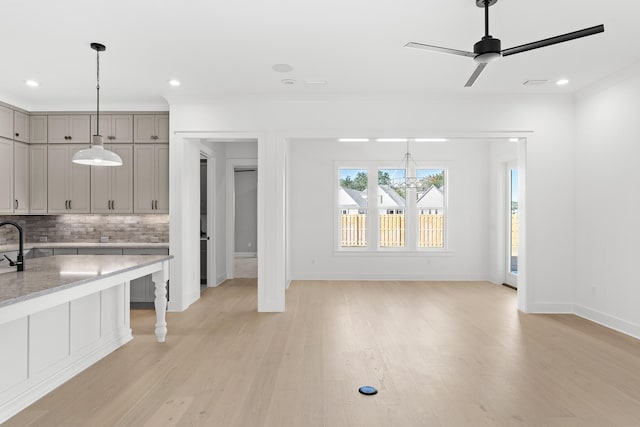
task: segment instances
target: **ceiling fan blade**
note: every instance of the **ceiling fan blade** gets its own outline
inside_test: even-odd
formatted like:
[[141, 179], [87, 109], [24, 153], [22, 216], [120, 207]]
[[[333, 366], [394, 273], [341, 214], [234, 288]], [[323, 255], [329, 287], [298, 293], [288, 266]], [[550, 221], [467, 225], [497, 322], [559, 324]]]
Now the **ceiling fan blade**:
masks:
[[502, 56], [507, 56], [555, 44], [564, 42], [599, 33], [604, 32], [604, 24], [557, 36], [534, 42], [515, 47], [502, 50]]
[[475, 70], [465, 85], [465, 87], [471, 87], [475, 82], [484, 69], [487, 65], [487, 63], [479, 63]]
[[404, 47], [419, 49], [455, 55], [469, 57], [473, 57], [477, 56], [472, 52], [464, 51], [436, 46], [413, 42], [408, 42]]

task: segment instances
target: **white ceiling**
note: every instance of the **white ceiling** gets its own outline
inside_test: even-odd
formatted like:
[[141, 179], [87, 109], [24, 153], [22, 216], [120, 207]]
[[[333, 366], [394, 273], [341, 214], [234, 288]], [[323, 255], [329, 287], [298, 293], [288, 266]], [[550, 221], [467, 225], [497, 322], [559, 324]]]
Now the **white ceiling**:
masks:
[[[33, 111], [59, 109], [95, 109], [95, 52], [88, 46], [93, 41], [104, 43], [108, 48], [101, 56], [101, 103], [102, 109], [166, 107], [166, 95], [289, 95], [436, 94], [461, 93], [496, 94], [571, 93], [640, 61], [639, 0], [527, 0], [500, 0], [491, 9], [491, 34], [506, 48], [604, 23], [605, 33], [517, 55], [490, 64], [472, 88], [462, 87], [476, 66], [472, 59], [402, 48], [409, 40], [470, 51], [484, 33], [484, 11], [475, 6], [475, 0], [179, 0], [57, 0], [3, 0], [0, 50], [3, 60], [0, 83], [0, 99]], [[562, 76], [572, 80], [569, 85], [522, 86], [526, 79], [546, 79], [554, 81]], [[270, 68], [277, 63], [289, 63], [296, 69], [289, 73], [276, 73]], [[327, 86], [308, 86], [303, 80], [327, 80]], [[29, 88], [23, 83], [28, 79], [40, 81], [40, 88]], [[180, 79], [183, 86], [172, 88], [166, 82], [172, 78]], [[297, 79], [297, 85], [287, 86], [280, 83], [285, 78]]]

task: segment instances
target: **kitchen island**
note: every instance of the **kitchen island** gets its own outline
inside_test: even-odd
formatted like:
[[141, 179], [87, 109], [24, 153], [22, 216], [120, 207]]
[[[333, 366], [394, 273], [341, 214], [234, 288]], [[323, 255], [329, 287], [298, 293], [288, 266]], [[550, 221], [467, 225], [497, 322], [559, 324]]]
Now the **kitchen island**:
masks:
[[150, 274], [155, 285], [156, 337], [159, 342], [164, 342], [167, 331], [165, 317], [167, 302], [167, 283], [170, 256], [65, 255], [28, 260], [23, 271], [0, 274], [0, 415], [1, 423], [30, 404], [132, 339], [129, 306], [130, 292], [129, 281]]

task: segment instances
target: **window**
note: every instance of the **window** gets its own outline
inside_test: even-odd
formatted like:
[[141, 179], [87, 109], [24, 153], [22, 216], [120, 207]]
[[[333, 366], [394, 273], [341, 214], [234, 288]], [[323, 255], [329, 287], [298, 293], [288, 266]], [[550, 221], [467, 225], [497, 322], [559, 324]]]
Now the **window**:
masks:
[[421, 184], [420, 188], [416, 193], [416, 206], [418, 229], [418, 248], [440, 248], [444, 247], [444, 204], [445, 178], [444, 169], [417, 169], [416, 176]]
[[[408, 188], [399, 184], [407, 178], [407, 171], [403, 169], [383, 167], [367, 162], [366, 167], [352, 168], [338, 168], [338, 245], [339, 249], [354, 248], [367, 251], [438, 250], [445, 249], [446, 187], [446, 169], [441, 167], [417, 167], [408, 171], [408, 175], [417, 178], [417, 188]], [[370, 175], [378, 177], [376, 181], [367, 179]]]
[[404, 211], [406, 203], [404, 189], [394, 188], [393, 182], [405, 178], [406, 172], [404, 169], [378, 169], [378, 183], [377, 187], [378, 199], [379, 223], [379, 232], [378, 241], [381, 248], [405, 247], [405, 218]]
[[344, 248], [355, 247], [367, 247], [367, 219], [368, 197], [368, 171], [365, 169], [340, 169], [339, 174], [338, 197], [338, 209], [340, 212], [340, 247]]

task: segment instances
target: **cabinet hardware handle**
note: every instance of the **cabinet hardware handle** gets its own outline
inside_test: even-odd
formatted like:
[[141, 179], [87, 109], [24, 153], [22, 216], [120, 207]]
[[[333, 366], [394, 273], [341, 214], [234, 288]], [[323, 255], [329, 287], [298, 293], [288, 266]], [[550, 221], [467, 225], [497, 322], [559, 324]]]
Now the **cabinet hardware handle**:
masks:
[[69, 200], [69, 208], [71, 211], [72, 207], [72, 200]]
[[72, 136], [69, 136], [69, 140], [73, 139], [72, 138]]
[[17, 210], [19, 206], [19, 203], [17, 199], [15, 201], [15, 209]]
[[19, 133], [15, 133], [15, 136], [18, 137], [19, 137], [20, 134]]
[[65, 200], [65, 209], [68, 209], [68, 200]]
[[155, 209], [158, 210], [158, 202], [156, 199], [155, 204]]

